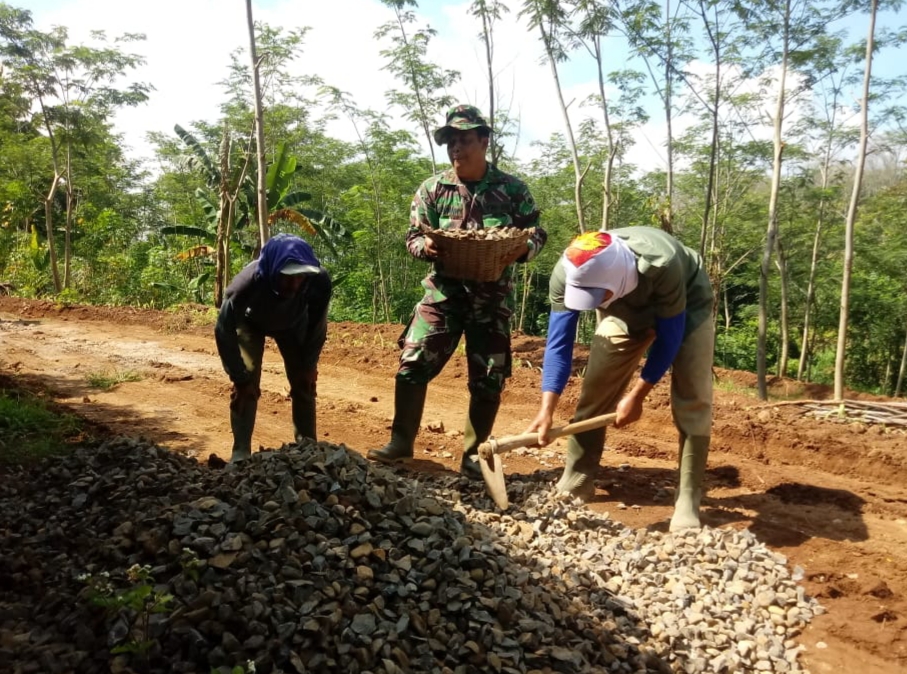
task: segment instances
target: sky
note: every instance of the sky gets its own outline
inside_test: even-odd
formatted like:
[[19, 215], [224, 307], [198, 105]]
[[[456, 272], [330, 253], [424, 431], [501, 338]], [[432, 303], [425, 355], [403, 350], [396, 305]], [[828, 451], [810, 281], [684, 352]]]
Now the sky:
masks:
[[[126, 32], [145, 33], [146, 41], [127, 45], [128, 50], [144, 55], [147, 63], [134, 73], [134, 79], [151, 83], [155, 88], [147, 104], [117, 112], [114, 128], [123, 134], [131, 157], [152, 157], [152, 149], [145, 136], [150, 131], [172, 133], [174, 124], [186, 126], [196, 120], [216, 121], [225, 93], [217, 83], [226, 77], [230, 53], [238, 47], [248, 48], [245, 0], [156, 0], [152, 2], [125, 2], [121, 0], [6, 0], [9, 4], [31, 10], [36, 29], [46, 30], [55, 25], [67, 26], [72, 43], [88, 42], [90, 30], [104, 30], [109, 38]], [[253, 4], [254, 19], [285, 29], [309, 26], [303, 51], [293, 66], [301, 74], [318, 75], [327, 84], [348, 92], [359, 107], [386, 111], [385, 91], [402, 86], [382, 67], [385, 62], [378, 52], [387, 45], [373, 39], [375, 28], [393, 18], [393, 12], [377, 0], [257, 0]], [[545, 140], [565, 128], [549, 66], [542, 62], [543, 46], [516, 16], [520, 0], [509, 0], [512, 10], [495, 28], [495, 61], [504, 105], [521, 120], [518, 139], [507, 148], [523, 161], [533, 156], [532, 142]], [[468, 14], [469, 1], [421, 0], [418, 11], [421, 26], [429, 22], [438, 33], [430, 45], [429, 57], [444, 68], [459, 70], [462, 79], [448, 92], [461, 101], [488, 108], [483, 45], [478, 37], [479, 21]], [[637, 132], [630, 161], [647, 170], [664, 167], [664, 125], [654, 96], [645, 102], [652, 119]], [[571, 108], [576, 118], [578, 103], [597, 90], [594, 62], [579, 55], [560, 71], [565, 100], [575, 102]], [[884, 76], [902, 74], [907, 48], [885, 52], [874, 63], [874, 72]], [[628, 58], [625, 46], [616, 38], [607, 39], [608, 69], [625, 68]], [[349, 123], [339, 119], [328, 128], [331, 134], [350, 141], [354, 137]], [[846, 26], [856, 36], [865, 37], [866, 17], [854, 17]], [[889, 14], [881, 16], [879, 24], [893, 26], [907, 23], [907, 17]], [[675, 121], [675, 135], [693, 122], [689, 117]], [[393, 126], [410, 127], [398, 120]], [[387, 112], [399, 120], [397, 111]]]

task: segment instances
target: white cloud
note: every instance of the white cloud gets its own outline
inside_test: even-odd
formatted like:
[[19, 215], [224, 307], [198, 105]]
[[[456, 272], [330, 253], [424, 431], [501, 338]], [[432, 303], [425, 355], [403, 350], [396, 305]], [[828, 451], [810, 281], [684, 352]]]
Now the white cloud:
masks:
[[[155, 89], [146, 105], [118, 112], [115, 123], [137, 155], [151, 156], [151, 150], [145, 139], [146, 131], [172, 132], [173, 126], [200, 119], [215, 120], [225, 92], [216, 84], [226, 76], [231, 50], [248, 46], [245, 11], [241, 2], [227, 3], [222, 0], [159, 0], [155, 3], [125, 3], [118, 0], [72, 0], [34, 13], [38, 28], [60, 25], [68, 27], [72, 41], [87, 41], [90, 29], [104, 29], [110, 37], [126, 32], [145, 32], [147, 41], [129, 45], [129, 49], [143, 55], [147, 62], [131, 79], [153, 83]], [[372, 38], [377, 26], [393, 18], [391, 11], [376, 0], [336, 0], [326, 3], [279, 0], [253, 9], [257, 20], [285, 28], [310, 26], [303, 52], [293, 66], [301, 74], [317, 74], [328, 84], [349, 92], [360, 107], [386, 111], [385, 91], [401, 85], [383, 68], [385, 61], [379, 52], [385, 45]], [[518, 156], [528, 157], [532, 140], [544, 140], [564, 128], [549, 67], [541, 62], [542, 50], [538, 39], [527, 31], [526, 25], [510, 12], [496, 28], [496, 71], [505, 106], [520, 119]], [[443, 67], [460, 71], [463, 77], [450, 94], [487, 109], [487, 88], [483, 46], [478, 37], [479, 24], [467, 11], [468, 4], [447, 4], [440, 9], [441, 22], [431, 21], [438, 34], [431, 44], [430, 57]], [[565, 88], [565, 98], [580, 101], [595, 90], [593, 79]], [[329, 130], [352, 140], [352, 129], [340, 119]], [[398, 111], [388, 111], [402, 125]], [[420, 16], [420, 27], [430, 21]]]
[[[68, 26], [73, 41], [87, 40], [91, 29], [104, 29], [110, 38], [124, 32], [144, 32], [148, 40], [126, 46], [146, 57], [147, 62], [132, 78], [155, 85], [148, 104], [119, 112], [115, 123], [136, 155], [149, 157], [152, 153], [144, 135], [149, 131], [172, 132], [174, 124], [188, 124], [194, 120], [215, 120], [226, 93], [216, 82], [226, 78], [230, 52], [248, 45], [244, 2], [233, 0], [158, 0], [153, 3], [123, 2], [119, 0], [70, 0], [34, 11], [35, 24], [44, 30], [53, 24]], [[325, 2], [270, 0], [254, 6], [255, 19], [286, 28], [310, 26], [303, 51], [292, 67], [300, 74], [317, 74], [328, 84], [349, 92], [359, 107], [386, 111], [385, 90], [401, 86], [385, 69], [380, 52], [384, 45], [372, 38], [377, 26], [393, 18], [392, 11], [376, 0], [332, 0]], [[565, 128], [549, 66], [541, 61], [543, 50], [539, 40], [516, 15], [517, 2], [496, 28], [495, 64], [503, 106], [520, 120], [519, 144], [514, 153], [524, 161], [534, 154], [530, 142], [547, 139]], [[431, 44], [429, 58], [443, 67], [460, 71], [462, 76], [450, 94], [486, 109], [488, 103], [484, 47], [478, 36], [480, 23], [468, 13], [468, 2], [448, 3], [438, 6], [421, 3], [432, 8], [431, 23], [438, 33]], [[594, 62], [585, 53], [577, 53], [571, 63], [559, 66], [566, 99], [569, 103], [575, 130], [583, 117], [599, 113], [578, 104], [597, 90]], [[646, 103], [653, 117], [638, 132], [630, 160], [642, 169], [664, 167], [665, 123], [657, 100], [651, 96]], [[611, 60], [607, 69], [626, 68], [625, 50], [613, 40], [607, 45]], [[329, 126], [330, 133], [352, 140], [352, 127], [342, 119]], [[675, 119], [675, 135], [694, 121], [689, 117]], [[396, 111], [388, 111], [398, 126], [409, 126]], [[422, 14], [419, 26], [430, 22]]]
[[129, 80], [147, 82], [155, 87], [148, 102], [135, 108], [119, 110], [114, 126], [125, 135], [126, 142], [137, 156], [149, 156], [151, 152], [144, 135], [151, 130], [172, 133], [175, 124], [186, 125], [196, 119], [214, 119], [224, 91], [216, 83], [225, 78], [231, 50], [244, 44], [245, 30], [244, 15], [239, 4], [230, 16], [224, 10], [227, 4], [219, 0], [159, 0], [153, 3], [136, 3], [117, 0], [72, 0], [48, 10], [33, 12], [37, 28], [46, 29], [52, 24], [68, 27], [71, 43], [88, 42], [91, 30], [104, 30], [109, 40], [125, 32], [146, 33], [147, 41], [125, 44], [123, 50], [143, 55], [147, 63], [129, 75]]

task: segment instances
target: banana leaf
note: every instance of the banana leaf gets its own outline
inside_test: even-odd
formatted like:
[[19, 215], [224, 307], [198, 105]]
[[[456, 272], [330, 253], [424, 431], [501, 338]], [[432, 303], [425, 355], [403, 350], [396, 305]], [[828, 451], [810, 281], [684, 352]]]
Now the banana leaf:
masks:
[[210, 242], [215, 242], [215, 234], [203, 228], [189, 225], [168, 225], [160, 228], [160, 233], [164, 235], [177, 235], [201, 238]]
[[206, 179], [209, 187], [216, 189], [220, 181], [220, 172], [213, 162], [208, 156], [204, 148], [193, 135], [177, 124], [174, 127], [175, 132], [192, 152], [196, 160], [203, 167]]

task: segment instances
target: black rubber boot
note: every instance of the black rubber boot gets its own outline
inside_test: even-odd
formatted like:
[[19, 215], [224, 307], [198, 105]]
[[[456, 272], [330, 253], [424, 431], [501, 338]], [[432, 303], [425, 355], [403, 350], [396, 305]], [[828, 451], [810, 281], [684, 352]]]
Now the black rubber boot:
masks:
[[480, 481], [484, 479], [478, 460], [478, 446], [487, 440], [491, 433], [500, 404], [500, 395], [493, 397], [470, 397], [468, 416], [464, 432], [464, 453], [461, 460], [460, 473], [472, 480]]
[[700, 528], [700, 505], [704, 478], [707, 462], [710, 440], [709, 436], [690, 436], [681, 438], [679, 469], [679, 482], [675, 495], [675, 502], [674, 511], [670, 524], [670, 532], [678, 531], [691, 528]]
[[231, 408], [230, 415], [231, 428], [234, 440], [230, 463], [237, 463], [251, 458], [252, 446], [252, 439], [257, 410], [257, 399], [249, 402], [242, 408], [241, 414]]
[[567, 493], [584, 501], [591, 500], [595, 493], [595, 486], [594, 482], [599, 466], [604, 447], [605, 435], [605, 428], [599, 428], [574, 435], [569, 438], [564, 473], [555, 487], [558, 492]]
[[316, 404], [316, 393], [314, 385], [299, 390], [293, 389], [290, 394], [292, 409], [292, 418], [294, 430], [294, 436], [296, 443], [303, 442], [306, 438], [317, 441]]
[[414, 442], [419, 429], [427, 393], [427, 384], [412, 384], [396, 380], [395, 391], [395, 414], [392, 426], [390, 442], [381, 449], [371, 450], [367, 453], [367, 458], [389, 464], [411, 460], [414, 454]]

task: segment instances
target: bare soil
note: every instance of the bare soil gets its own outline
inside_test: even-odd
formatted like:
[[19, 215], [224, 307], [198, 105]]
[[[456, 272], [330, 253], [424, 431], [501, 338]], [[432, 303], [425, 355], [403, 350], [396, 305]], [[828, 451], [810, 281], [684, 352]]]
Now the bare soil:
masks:
[[[830, 398], [831, 391], [786, 380], [772, 381], [769, 404], [755, 397], [755, 375], [716, 369], [715, 419], [703, 521], [714, 527], [750, 528], [759, 538], [805, 570], [804, 586], [828, 609], [802, 635], [805, 665], [813, 672], [901, 673], [907, 666], [907, 432], [856, 422], [841, 423], [807, 416], [801, 406], [775, 404], [784, 400]], [[203, 461], [212, 454], [228, 459], [231, 442], [227, 413], [229, 383], [221, 368], [204, 307], [186, 307], [176, 312], [60, 305], [0, 296], [0, 384], [38, 391], [87, 420], [98, 433], [140, 436]], [[397, 360], [396, 341], [401, 325], [332, 324], [319, 368], [319, 436], [363, 453], [386, 442], [393, 410], [393, 381]], [[610, 431], [593, 507], [632, 527], [667, 528], [671, 501], [663, 488], [674, 486], [677, 445], [665, 383], [653, 391], [642, 420], [627, 429]], [[457, 469], [462, 443], [461, 430], [467, 402], [465, 358], [458, 353], [430, 389], [413, 471], [437, 472]], [[542, 338], [514, 337], [514, 375], [508, 386], [496, 428], [497, 436], [523, 432], [538, 406]], [[275, 448], [291, 439], [287, 385], [277, 349], [268, 344], [255, 444]], [[549, 471], [553, 481], [562, 466], [562, 440], [547, 449], [510, 453], [505, 460], [506, 473]], [[96, 374], [141, 376], [105, 391], [90, 386], [89, 379]], [[565, 392], [559, 422], [568, 421], [581, 383], [574, 377]]]

